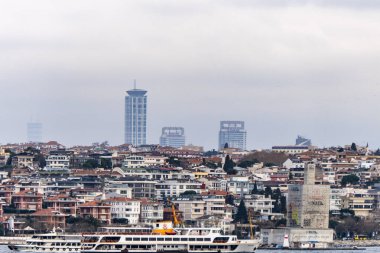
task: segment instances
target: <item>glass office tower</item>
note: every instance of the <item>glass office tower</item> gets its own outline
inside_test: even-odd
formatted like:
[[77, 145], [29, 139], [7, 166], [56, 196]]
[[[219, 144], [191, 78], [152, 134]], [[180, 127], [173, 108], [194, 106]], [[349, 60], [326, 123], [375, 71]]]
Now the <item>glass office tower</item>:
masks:
[[221, 121], [220, 123], [219, 140], [219, 149], [223, 149], [226, 143], [227, 143], [229, 148], [237, 148], [241, 150], [246, 150], [246, 137], [247, 133], [245, 129], [244, 128], [244, 121]]
[[146, 144], [146, 136], [147, 114], [147, 101], [146, 90], [137, 89], [127, 90], [127, 95], [125, 98], [125, 143], [134, 145], [135, 146], [142, 145]]
[[160, 146], [166, 147], [164, 146], [179, 148], [185, 145], [185, 135], [184, 128], [182, 127], [163, 127], [162, 130], [162, 134], [160, 138]]

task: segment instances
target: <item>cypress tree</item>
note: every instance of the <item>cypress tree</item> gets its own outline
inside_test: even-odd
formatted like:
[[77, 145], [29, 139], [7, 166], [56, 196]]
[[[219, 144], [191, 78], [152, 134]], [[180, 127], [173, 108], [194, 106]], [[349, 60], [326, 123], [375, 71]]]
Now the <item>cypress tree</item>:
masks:
[[234, 222], [240, 222], [242, 224], [247, 224], [248, 222], [248, 215], [244, 200], [242, 198], [241, 200], [238, 209], [238, 211], [235, 217]]

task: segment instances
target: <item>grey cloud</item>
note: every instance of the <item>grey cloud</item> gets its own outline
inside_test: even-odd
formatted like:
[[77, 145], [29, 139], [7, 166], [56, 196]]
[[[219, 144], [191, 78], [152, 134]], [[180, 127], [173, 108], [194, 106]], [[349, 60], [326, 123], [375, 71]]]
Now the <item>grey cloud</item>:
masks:
[[25, 140], [25, 124], [31, 115], [37, 115], [44, 124], [45, 139], [56, 139], [66, 144], [89, 143], [108, 139], [113, 144], [121, 144], [123, 133], [123, 100], [126, 90], [132, 87], [132, 80], [136, 78], [139, 86], [148, 90], [148, 137], [150, 142], [157, 144], [161, 126], [180, 125], [185, 127], [189, 142], [204, 145], [208, 148], [216, 147], [219, 120], [226, 119], [245, 120], [248, 131], [248, 148], [270, 147], [275, 144], [290, 144], [298, 133], [306, 134], [318, 145], [343, 144], [354, 141], [369, 141], [375, 148], [380, 137], [376, 128], [380, 122], [374, 117], [380, 78], [377, 68], [380, 54], [378, 25], [380, 18], [367, 1], [304, 1], [140, 1], [76, 1], [76, 6], [68, 2], [26, 1], [24, 6], [9, 3], [0, 10], [0, 84], [4, 123], [0, 127], [0, 143]]

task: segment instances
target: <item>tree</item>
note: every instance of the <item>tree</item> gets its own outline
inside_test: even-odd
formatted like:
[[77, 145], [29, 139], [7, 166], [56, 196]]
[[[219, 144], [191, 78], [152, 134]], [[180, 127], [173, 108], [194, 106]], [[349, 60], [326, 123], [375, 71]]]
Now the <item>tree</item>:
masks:
[[225, 163], [224, 164], [223, 169], [226, 173], [230, 175], [231, 174], [235, 174], [234, 168], [235, 164], [232, 159], [231, 159], [229, 155], [227, 155], [225, 159]]
[[278, 227], [285, 227], [287, 222], [288, 221], [284, 218], [281, 219], [276, 221], [275, 225], [276, 229]]
[[265, 196], [267, 197], [271, 197], [273, 192], [272, 191], [271, 187], [269, 186], [267, 186], [264, 191]]
[[101, 222], [97, 219], [92, 216], [86, 217], [87, 218], [69, 216], [67, 219], [67, 224], [70, 226], [65, 230], [68, 232], [73, 232], [77, 233], [80, 232], [94, 232], [101, 226]]
[[225, 198], [225, 204], [229, 204], [230, 205], [235, 206], [234, 200], [234, 196], [230, 194], [227, 194]]
[[280, 213], [286, 214], [287, 210], [286, 203], [286, 198], [285, 196], [281, 196], [280, 199]]
[[257, 187], [257, 183], [255, 180], [253, 190], [252, 189], [252, 194], [258, 194], [259, 192]]
[[224, 145], [224, 149], [230, 148], [229, 147], [228, 143], [225, 143]]
[[103, 168], [107, 169], [111, 169], [112, 167], [112, 160], [107, 158], [101, 158], [101, 165], [99, 165]]
[[380, 149], [378, 148], [375, 152], [374, 154], [377, 156], [380, 156]]
[[170, 157], [168, 161], [168, 163], [172, 166], [177, 167], [181, 167], [181, 161], [176, 157]]
[[348, 184], [354, 185], [358, 183], [360, 180], [361, 179], [357, 176], [353, 174], [348, 175], [344, 176], [343, 177], [341, 181], [341, 185], [343, 186], [346, 186]]
[[36, 155], [35, 156], [34, 160], [38, 162], [38, 164], [39, 168], [43, 168], [46, 167], [46, 161], [44, 155], [43, 155], [39, 153]]
[[244, 168], [253, 167], [251, 166], [257, 163], [258, 163], [260, 162], [256, 159], [252, 159], [254, 160], [245, 160], [238, 163], [238, 166]]
[[195, 191], [191, 190], [187, 190], [179, 195], [182, 195], [180, 196], [192, 195], [196, 195], [197, 193]]
[[90, 159], [86, 161], [83, 165], [84, 168], [88, 168], [89, 169], [93, 168], [97, 168], [99, 165], [97, 160], [93, 159]]
[[247, 224], [248, 222], [248, 215], [244, 200], [242, 198], [241, 200], [238, 209], [237, 214], [235, 216], [234, 222], [236, 223], [238, 222], [242, 224]]
[[125, 218], [113, 218], [112, 221], [112, 223], [123, 224], [128, 224], [129, 222], [129, 220]]
[[353, 151], [357, 151], [357, 148], [355, 143], [353, 142], [351, 145], [351, 150]]

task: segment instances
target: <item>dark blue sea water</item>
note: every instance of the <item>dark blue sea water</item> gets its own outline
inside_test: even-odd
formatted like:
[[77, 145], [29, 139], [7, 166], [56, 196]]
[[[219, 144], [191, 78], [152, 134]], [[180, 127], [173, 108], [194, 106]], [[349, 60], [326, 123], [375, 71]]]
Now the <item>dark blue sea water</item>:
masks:
[[[297, 253], [301, 252], [314, 253], [380, 253], [380, 247], [370, 247], [363, 250], [294, 250], [296, 251], [288, 250], [258, 250], [257, 253]], [[4, 245], [0, 245], [0, 253], [15, 253], [10, 250], [9, 251], [8, 247]]]

